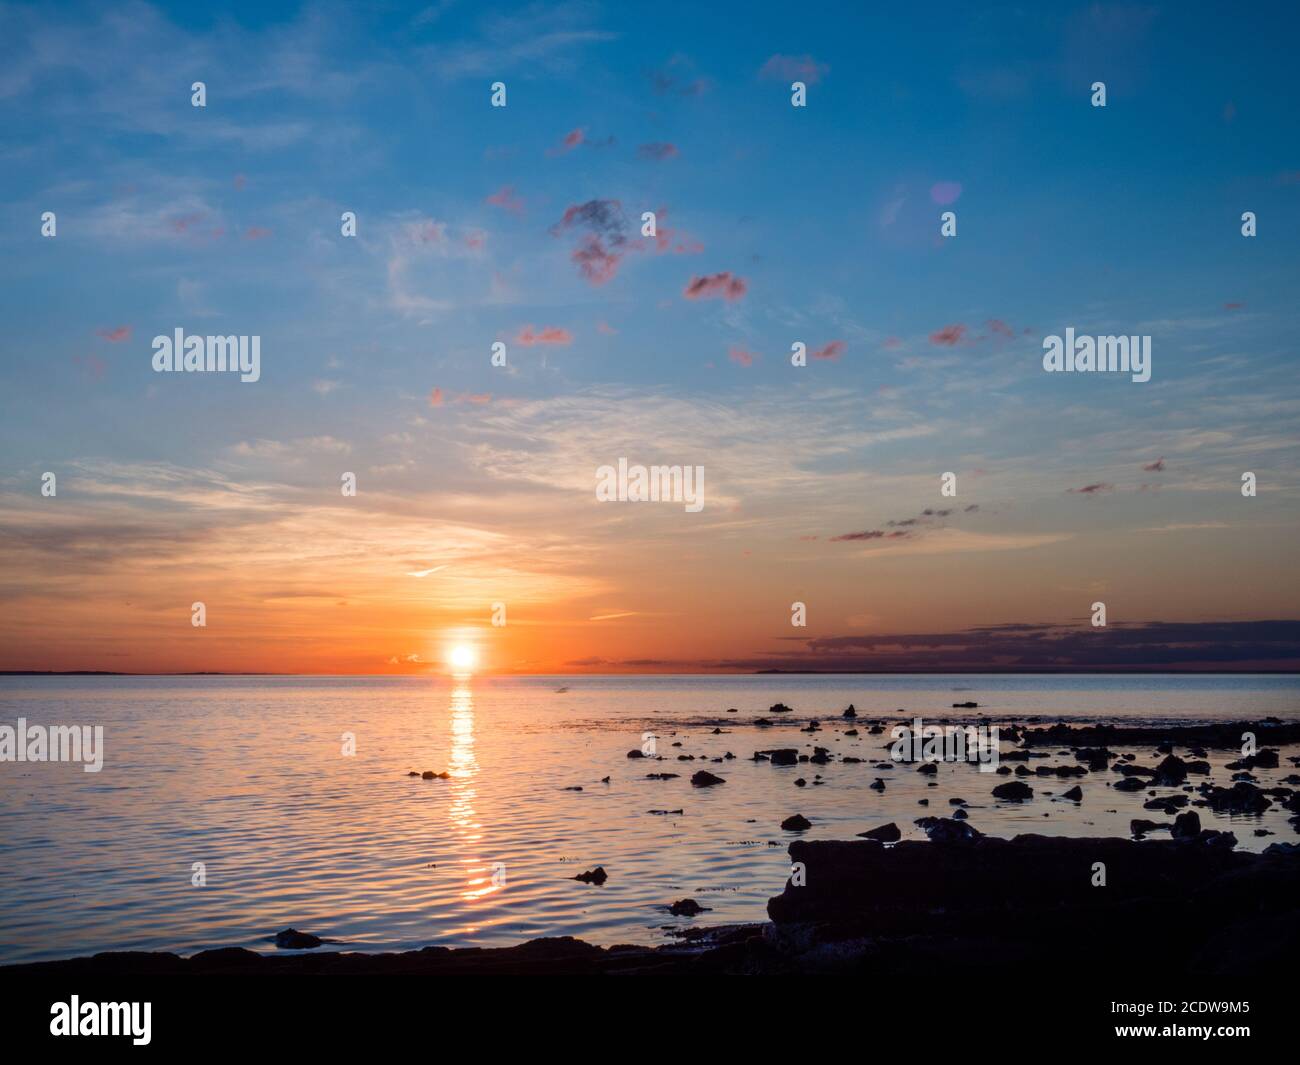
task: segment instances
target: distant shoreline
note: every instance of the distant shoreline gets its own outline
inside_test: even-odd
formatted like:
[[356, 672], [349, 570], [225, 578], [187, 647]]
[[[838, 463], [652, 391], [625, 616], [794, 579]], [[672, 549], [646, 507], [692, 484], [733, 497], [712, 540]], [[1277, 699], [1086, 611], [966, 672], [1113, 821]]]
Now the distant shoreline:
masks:
[[[520, 673], [475, 673], [480, 677], [525, 678], [641, 677], [862, 676], [1217, 676], [1300, 676], [1300, 669], [1263, 669], [1241, 670], [1205, 668], [1169, 669], [1092, 669], [1067, 667], [1052, 669], [965, 669], [829, 670], [793, 670], [771, 669], [736, 672], [708, 672]], [[423, 673], [327, 673], [215, 671], [157, 672], [135, 672], [96, 670], [0, 670], [0, 676], [99, 677], [305, 677], [340, 678], [412, 678], [448, 677], [454, 674], [438, 671]]]

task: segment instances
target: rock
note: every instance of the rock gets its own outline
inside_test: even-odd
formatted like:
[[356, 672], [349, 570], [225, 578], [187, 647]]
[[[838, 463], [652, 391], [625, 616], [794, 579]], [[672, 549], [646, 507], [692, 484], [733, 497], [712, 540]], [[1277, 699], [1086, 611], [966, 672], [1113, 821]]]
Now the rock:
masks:
[[863, 833], [858, 833], [859, 837], [888, 843], [897, 842], [901, 837], [901, 832], [895, 823], [891, 822], [887, 824]]
[[798, 750], [790, 748], [779, 749], [760, 752], [764, 754], [770, 759], [772, 764], [785, 766], [796, 765], [798, 761]]
[[315, 935], [304, 933], [292, 928], [288, 928], [277, 933], [273, 939], [277, 948], [298, 950], [307, 949], [313, 949], [320, 946], [323, 941]]
[[876, 780], [869, 786], [872, 790], [876, 790], [880, 792], [886, 791], [886, 786], [883, 780], [877, 777]]
[[1153, 798], [1144, 803], [1144, 809], [1160, 811], [1171, 815], [1186, 806], [1189, 800], [1187, 796], [1183, 794]]
[[691, 784], [696, 787], [707, 787], [726, 783], [725, 780], [707, 771], [702, 770], [695, 773], [691, 778]]
[[1127, 791], [1136, 791], [1146, 789], [1149, 785], [1138, 777], [1127, 777], [1112, 785], [1116, 790]]
[[674, 810], [660, 809], [654, 809], [647, 811], [649, 814], [656, 815], [679, 815], [684, 813], [683, 809], [679, 808]]
[[1133, 819], [1130, 823], [1130, 827], [1131, 833], [1135, 836], [1143, 835], [1151, 831], [1166, 829], [1170, 829], [1173, 827], [1168, 823], [1159, 823], [1144, 819]]
[[411, 771], [408, 773], [408, 777], [417, 777], [417, 778], [421, 776], [420, 772], [416, 771]]
[[1187, 767], [1183, 760], [1169, 753], [1157, 766], [1153, 784], [1163, 786], [1180, 786], [1187, 778]]
[[781, 828], [786, 831], [804, 831], [812, 827], [811, 822], [799, 814], [795, 814], [782, 821]]
[[701, 906], [696, 900], [688, 898], [674, 902], [668, 908], [669, 913], [675, 916], [693, 917], [702, 912], [710, 912], [710, 908]]
[[855, 737], [859, 735], [858, 729], [853, 728], [845, 730], [844, 734], [847, 737]]
[[795, 786], [800, 787], [804, 787], [807, 783], [806, 779], [802, 778], [797, 778], [794, 782]]
[[1077, 785], [1062, 794], [1063, 798], [1078, 802], [1082, 800], [1083, 794], [1081, 788]]
[[924, 817], [913, 822], [921, 827], [931, 841], [938, 843], [972, 842], [982, 838], [982, 834], [967, 822], [952, 818]]
[[606, 871], [601, 866], [597, 866], [595, 869], [583, 872], [571, 878], [581, 882], [599, 885], [603, 884], [608, 878]]
[[925, 762], [917, 768], [916, 772], [925, 775], [936, 775], [938, 770], [936, 764], [932, 762]]
[[1232, 770], [1247, 770], [1257, 768], [1277, 768], [1279, 764], [1279, 756], [1276, 750], [1266, 749], [1227, 764], [1225, 768]]
[[1010, 781], [996, 786], [992, 791], [993, 796], [1000, 799], [1019, 802], [1033, 798], [1033, 789], [1021, 781]]
[[420, 774], [423, 780], [442, 779], [448, 779], [450, 775], [449, 772], [436, 773], [432, 771], [425, 771]]
[[1256, 785], [1240, 780], [1230, 788], [1221, 788], [1203, 784], [1202, 791], [1210, 807], [1217, 812], [1249, 814], [1259, 814], [1271, 807], [1272, 802]]
[[760, 727], [771, 727], [773, 723], [771, 720], [764, 718], [756, 718], [753, 725]]
[[1172, 837], [1176, 839], [1183, 839], [1196, 837], [1201, 833], [1201, 826], [1199, 817], [1195, 811], [1188, 811], [1178, 815], [1175, 819], [1171, 832]]
[[846, 719], [856, 719], [857, 713], [853, 704], [850, 704], [847, 709], [843, 712], [841, 716]]
[[958, 807], [953, 813], [953, 819], [958, 820], [965, 820], [968, 818], [968, 814], [966, 810]]
[[678, 773], [651, 773], [646, 775], [646, 779], [661, 780], [675, 779], [679, 777]]
[[792, 708], [782, 703], [778, 702], [769, 708], [769, 713], [788, 713], [792, 712]]
[[644, 753], [640, 748], [628, 750], [626, 757], [630, 759], [637, 759], [646, 757]]
[[952, 708], [959, 709], [971, 709], [978, 708], [979, 704], [973, 701], [956, 703], [952, 704]]

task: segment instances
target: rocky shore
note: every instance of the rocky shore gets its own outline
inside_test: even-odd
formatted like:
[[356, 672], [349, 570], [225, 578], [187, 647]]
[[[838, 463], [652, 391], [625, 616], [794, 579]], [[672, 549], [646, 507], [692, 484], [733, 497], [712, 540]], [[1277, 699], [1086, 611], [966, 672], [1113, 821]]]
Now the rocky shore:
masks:
[[570, 937], [541, 939], [508, 948], [429, 948], [399, 953], [338, 952], [267, 954], [236, 948], [205, 951], [188, 958], [169, 953], [103, 953], [91, 957], [0, 968], [0, 975], [13, 978], [223, 975], [612, 975], [777, 974], [855, 971], [880, 977], [918, 977], [942, 972], [946, 979], [1029, 981], [1042, 971], [1112, 981], [1157, 976], [1162, 980], [1206, 976], [1292, 977], [1300, 945], [1300, 847], [1277, 843], [1262, 854], [1238, 853], [1222, 832], [1162, 841], [1022, 835], [1010, 840], [935, 830], [929, 840], [887, 845], [877, 839], [793, 842], [788, 853], [804, 884], [790, 884], [767, 904], [770, 923], [698, 929], [672, 945], [599, 947]]

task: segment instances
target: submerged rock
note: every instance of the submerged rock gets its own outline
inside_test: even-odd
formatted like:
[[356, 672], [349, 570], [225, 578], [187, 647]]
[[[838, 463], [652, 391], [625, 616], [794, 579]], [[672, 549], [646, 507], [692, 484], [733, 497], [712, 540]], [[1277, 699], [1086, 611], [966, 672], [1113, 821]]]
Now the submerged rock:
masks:
[[1033, 789], [1021, 781], [1008, 781], [993, 788], [992, 793], [994, 797], [1005, 800], [1019, 802], [1033, 798]]
[[914, 823], [921, 827], [931, 841], [938, 843], [972, 842], [982, 837], [982, 834], [967, 822], [953, 818], [925, 817], [916, 820]]
[[317, 936], [299, 931], [293, 928], [288, 928], [277, 933], [274, 938], [276, 947], [282, 949], [313, 949], [320, 946], [323, 941]]
[[795, 814], [782, 821], [780, 826], [783, 830], [790, 831], [804, 831], [812, 827], [811, 822], [799, 814]]
[[674, 902], [668, 907], [668, 911], [675, 916], [693, 917], [702, 912], [709, 912], [710, 908], [701, 906], [696, 900], [688, 898]]
[[726, 782], [723, 778], [717, 776], [707, 771], [702, 770], [695, 773], [691, 778], [691, 784], [696, 787], [705, 787], [723, 784]]
[[1077, 784], [1070, 789], [1062, 794], [1063, 798], [1078, 802], [1082, 800], [1083, 794], [1081, 789]]
[[602, 866], [597, 866], [595, 869], [583, 872], [571, 878], [577, 881], [598, 885], [603, 884], [609, 878]]

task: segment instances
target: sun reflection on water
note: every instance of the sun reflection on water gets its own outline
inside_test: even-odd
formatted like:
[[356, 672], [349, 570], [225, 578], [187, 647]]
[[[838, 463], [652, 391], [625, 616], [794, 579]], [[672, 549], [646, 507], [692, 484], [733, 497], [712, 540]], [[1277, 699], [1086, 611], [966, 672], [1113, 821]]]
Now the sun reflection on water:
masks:
[[[468, 673], [454, 676], [450, 710], [451, 749], [448, 770], [452, 784], [452, 799], [448, 814], [452, 824], [469, 850], [475, 851], [484, 836], [476, 808], [477, 791], [475, 782], [479, 769], [475, 749], [473, 694]], [[460, 898], [473, 902], [496, 893], [505, 885], [494, 880], [492, 864], [480, 857], [464, 857], [459, 860], [467, 879]]]

